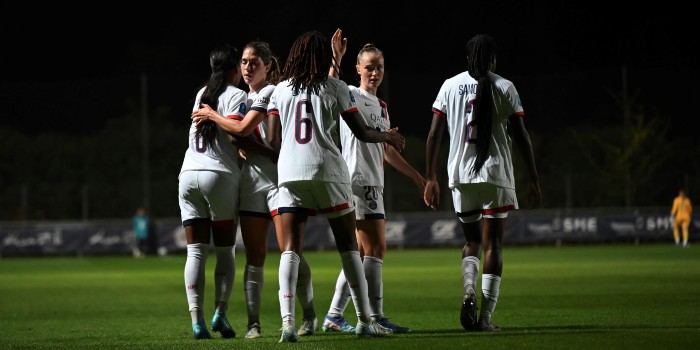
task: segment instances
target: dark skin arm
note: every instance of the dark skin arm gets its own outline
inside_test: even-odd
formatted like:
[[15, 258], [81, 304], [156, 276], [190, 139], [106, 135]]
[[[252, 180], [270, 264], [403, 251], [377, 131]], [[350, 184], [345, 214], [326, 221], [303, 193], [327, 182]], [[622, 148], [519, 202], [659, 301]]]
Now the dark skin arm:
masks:
[[371, 143], [377, 143], [384, 142], [394, 147], [397, 151], [401, 152], [405, 146], [405, 139], [402, 135], [398, 133], [398, 128], [393, 128], [386, 132], [381, 132], [371, 128], [365, 124], [358, 112], [346, 112], [341, 113], [343, 119], [356, 137], [361, 141]]
[[281, 147], [281, 125], [280, 120], [278, 115], [270, 114], [268, 117], [268, 128], [269, 132], [268, 137], [268, 141], [275, 152], [279, 154]]
[[426, 181], [424, 193], [424, 201], [427, 206], [435, 210], [440, 201], [440, 188], [437, 179], [436, 171], [438, 156], [446, 123], [445, 119], [436, 114], [433, 114], [432, 123], [426, 143], [426, 172], [425, 179]]
[[520, 116], [514, 115], [509, 118], [508, 131], [509, 134], [515, 143], [527, 167], [528, 174], [529, 174], [527, 195], [528, 197], [528, 203], [530, 208], [535, 208], [541, 206], [542, 194], [531, 142], [528, 132], [525, 128], [523, 118]]

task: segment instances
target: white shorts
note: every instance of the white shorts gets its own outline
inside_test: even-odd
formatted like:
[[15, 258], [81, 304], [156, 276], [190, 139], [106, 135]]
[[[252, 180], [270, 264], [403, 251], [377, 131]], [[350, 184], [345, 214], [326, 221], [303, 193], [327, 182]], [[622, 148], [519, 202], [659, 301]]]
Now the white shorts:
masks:
[[488, 218], [507, 218], [508, 211], [518, 209], [518, 204], [515, 190], [501, 187], [487, 183], [477, 183], [475, 184], [459, 184], [452, 189], [453, 203], [455, 211], [461, 222], [472, 222], [480, 220], [482, 216]]
[[194, 219], [209, 219], [212, 221], [235, 220], [237, 216], [238, 206], [238, 177], [230, 173], [200, 170], [192, 170], [183, 172], [179, 176], [179, 203], [183, 225], [187, 222]]
[[385, 219], [385, 211], [383, 197], [383, 187], [371, 186], [362, 186], [354, 185], [352, 188], [355, 205], [356, 219], [359, 220], [381, 220]]
[[255, 191], [251, 190], [247, 190], [241, 187], [240, 192], [239, 216], [251, 216], [271, 218], [277, 211], [278, 191], [277, 187], [272, 187], [267, 190], [261, 190]]
[[315, 215], [316, 209], [328, 218], [333, 218], [341, 216], [351, 212], [355, 209], [352, 199], [352, 191], [350, 184], [335, 183], [313, 180], [287, 182], [279, 185], [278, 210], [280, 214], [287, 212], [299, 212], [300, 209], [307, 209], [307, 215]]

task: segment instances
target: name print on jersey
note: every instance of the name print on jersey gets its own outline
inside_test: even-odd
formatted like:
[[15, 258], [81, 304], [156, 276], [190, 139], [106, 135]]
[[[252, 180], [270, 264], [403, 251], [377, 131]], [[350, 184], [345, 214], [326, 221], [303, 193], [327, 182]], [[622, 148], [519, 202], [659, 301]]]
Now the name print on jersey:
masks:
[[476, 89], [478, 84], [462, 84], [464, 85], [460, 85], [458, 89], [459, 93], [459, 95], [470, 94], [476, 95]]

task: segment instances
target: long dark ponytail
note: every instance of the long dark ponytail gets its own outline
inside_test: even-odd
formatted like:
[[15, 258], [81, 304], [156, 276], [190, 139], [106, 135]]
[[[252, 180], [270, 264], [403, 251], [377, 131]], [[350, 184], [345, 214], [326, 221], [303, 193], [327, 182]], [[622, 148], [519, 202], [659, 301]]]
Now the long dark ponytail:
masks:
[[470, 39], [467, 44], [468, 74], [478, 82], [475, 101], [473, 106], [474, 110], [472, 119], [476, 128], [476, 159], [470, 172], [471, 175], [475, 175], [480, 171], [489, 155], [489, 147], [491, 138], [493, 106], [492, 83], [488, 73], [489, 73], [492, 63], [496, 56], [497, 50], [496, 42], [491, 36], [484, 34], [479, 34]]
[[[229, 44], [225, 44], [216, 48], [210, 52], [210, 66], [212, 71], [201, 98], [201, 103], [207, 103], [212, 109], [216, 110], [218, 106], [218, 98], [226, 89], [228, 85], [228, 74], [233, 69], [239, 69], [241, 56], [238, 49]], [[197, 135], [200, 136], [207, 145], [212, 143], [217, 134], [217, 127], [215, 122], [208, 120], [198, 125]]]

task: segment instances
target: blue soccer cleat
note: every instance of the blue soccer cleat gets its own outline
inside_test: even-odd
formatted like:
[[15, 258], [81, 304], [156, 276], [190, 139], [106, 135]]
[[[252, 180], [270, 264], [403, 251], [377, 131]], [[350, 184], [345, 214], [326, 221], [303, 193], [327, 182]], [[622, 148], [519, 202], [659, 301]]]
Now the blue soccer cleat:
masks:
[[213, 331], [221, 334], [222, 338], [235, 338], [236, 334], [226, 317], [225, 313], [220, 312], [216, 312], [212, 320], [211, 325]]

